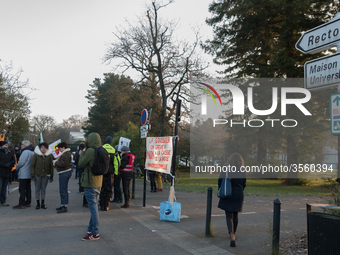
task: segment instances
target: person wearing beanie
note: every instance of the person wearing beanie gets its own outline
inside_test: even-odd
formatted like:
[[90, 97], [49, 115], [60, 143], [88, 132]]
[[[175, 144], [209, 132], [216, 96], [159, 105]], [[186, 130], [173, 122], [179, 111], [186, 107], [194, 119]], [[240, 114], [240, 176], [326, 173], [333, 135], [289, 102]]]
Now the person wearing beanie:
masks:
[[21, 145], [22, 153], [16, 167], [17, 172], [18, 170], [19, 187], [19, 191], [20, 195], [19, 200], [19, 204], [13, 207], [13, 209], [25, 209], [26, 207], [30, 207], [31, 203], [31, 170], [30, 168], [33, 157], [34, 152], [34, 146], [28, 140], [24, 140]]
[[116, 150], [111, 146], [112, 138], [111, 136], [107, 136], [104, 142], [103, 148], [108, 152], [110, 156], [110, 160], [108, 174], [107, 172], [104, 176], [103, 174], [103, 179], [102, 186], [100, 194], [100, 207], [102, 211], [108, 211], [109, 209], [110, 203], [112, 196], [112, 189], [114, 181], [114, 176], [118, 174], [118, 172], [119, 162], [118, 162]]
[[[122, 199], [121, 182], [121, 175], [119, 170], [117, 174], [115, 173], [113, 188], [114, 190], [114, 197], [112, 201], [111, 199], [111, 202], [118, 203], [122, 203]], [[117, 163], [118, 169], [119, 169], [121, 162], [120, 152], [118, 150], [118, 146], [117, 144], [114, 148], [117, 153]], [[116, 161], [115, 162], [116, 164]]]
[[135, 155], [131, 154], [130, 152], [130, 148], [126, 146], [123, 146], [121, 150], [122, 150], [122, 157], [120, 169], [121, 174], [122, 178], [124, 197], [124, 205], [121, 206], [121, 208], [127, 208], [131, 207], [130, 202], [130, 186], [133, 173], [133, 169], [134, 165]]
[[9, 152], [8, 147], [8, 143], [5, 141], [0, 141], [0, 198], [1, 206], [9, 206], [6, 202], [6, 190], [11, 177], [11, 170], [15, 163], [15, 159], [13, 154]]

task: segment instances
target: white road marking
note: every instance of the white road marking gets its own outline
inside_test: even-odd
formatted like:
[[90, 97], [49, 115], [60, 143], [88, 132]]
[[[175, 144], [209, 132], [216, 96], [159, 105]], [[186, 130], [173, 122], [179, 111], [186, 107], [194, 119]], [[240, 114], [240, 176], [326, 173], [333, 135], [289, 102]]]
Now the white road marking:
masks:
[[243, 212], [245, 213], [240, 213], [243, 214], [255, 214], [257, 212]]
[[160, 209], [160, 206], [152, 206], [154, 210], [155, 209]]
[[19, 187], [15, 187], [17, 188], [9, 189], [9, 193], [10, 193], [18, 189], [19, 189]]

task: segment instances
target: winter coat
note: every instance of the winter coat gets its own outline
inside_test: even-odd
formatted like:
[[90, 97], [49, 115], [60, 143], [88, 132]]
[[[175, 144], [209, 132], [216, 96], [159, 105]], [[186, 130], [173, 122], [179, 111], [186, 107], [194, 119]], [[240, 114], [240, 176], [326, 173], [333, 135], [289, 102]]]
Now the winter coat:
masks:
[[85, 188], [101, 188], [102, 186], [103, 175], [93, 175], [91, 170], [91, 166], [93, 166], [95, 158], [95, 150], [93, 147], [97, 148], [101, 146], [101, 141], [100, 137], [98, 133], [90, 133], [87, 140], [88, 147], [85, 152], [82, 152], [79, 159], [78, 163], [78, 167], [80, 168], [84, 168], [84, 172], [82, 173], [81, 182], [81, 186]]
[[66, 148], [61, 154], [58, 159], [55, 163], [56, 169], [59, 175], [60, 174], [66, 172], [71, 171], [71, 155], [70, 148]]
[[38, 146], [36, 146], [33, 157], [31, 165], [31, 174], [32, 176], [36, 176], [43, 177], [49, 175], [53, 178], [53, 158], [52, 151], [49, 147], [45, 154], [46, 155], [43, 155]]
[[[228, 198], [220, 198], [218, 205], [218, 209], [219, 208], [228, 212], [241, 212], [243, 207], [244, 195], [243, 191], [246, 186], [246, 174], [244, 173], [237, 172], [233, 173], [234, 172], [227, 173], [229, 178], [231, 178], [232, 196]], [[221, 174], [219, 179], [218, 180], [218, 188], [222, 187], [221, 186], [222, 181], [225, 176]], [[238, 171], [241, 169], [238, 166], [236, 169]]]
[[18, 179], [31, 179], [31, 170], [30, 168], [34, 153], [34, 146], [31, 144], [22, 150], [22, 153], [16, 167], [16, 169], [18, 172]]
[[15, 163], [15, 159], [14, 154], [9, 151], [8, 148], [4, 147], [0, 147], [0, 178], [10, 178], [11, 174], [11, 170]]
[[103, 147], [110, 155], [110, 163], [109, 172], [112, 174], [118, 175], [118, 171], [120, 164], [120, 158], [118, 152], [116, 156], [115, 157], [116, 151], [110, 144], [104, 144]]

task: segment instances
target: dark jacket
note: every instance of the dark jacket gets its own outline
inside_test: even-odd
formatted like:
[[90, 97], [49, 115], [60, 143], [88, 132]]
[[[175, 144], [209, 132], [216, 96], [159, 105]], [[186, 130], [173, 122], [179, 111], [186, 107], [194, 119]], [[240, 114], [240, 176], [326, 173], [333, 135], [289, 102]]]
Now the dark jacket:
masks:
[[[247, 174], [238, 172], [233, 173], [231, 172], [227, 174], [230, 179], [231, 177], [232, 195], [232, 196], [228, 198], [220, 198], [218, 205], [218, 208], [230, 212], [241, 212], [243, 207], [244, 195], [243, 191], [246, 186], [246, 175]], [[220, 188], [224, 176], [221, 174], [219, 179], [218, 180], [218, 188]], [[237, 167], [237, 171], [241, 170], [239, 169], [241, 168]]]
[[71, 171], [71, 155], [70, 148], [66, 148], [58, 159], [55, 163], [55, 164], [58, 174], [66, 172]]
[[12, 168], [15, 164], [15, 159], [14, 154], [9, 151], [8, 148], [4, 147], [0, 147], [0, 178], [9, 178], [11, 175], [11, 170]]
[[85, 188], [101, 188], [102, 186], [103, 175], [93, 175], [91, 170], [91, 166], [93, 166], [95, 159], [95, 149], [91, 147], [100, 147], [101, 145], [101, 141], [100, 137], [98, 133], [90, 133], [88, 137], [87, 142], [89, 148], [86, 149], [86, 151], [81, 153], [78, 163], [78, 167], [83, 168], [84, 168], [84, 171], [81, 178], [81, 186]]
[[53, 160], [52, 151], [49, 147], [45, 154], [46, 155], [43, 155], [38, 146], [36, 146], [33, 157], [31, 165], [31, 176], [36, 176], [43, 177], [49, 175], [53, 178]]

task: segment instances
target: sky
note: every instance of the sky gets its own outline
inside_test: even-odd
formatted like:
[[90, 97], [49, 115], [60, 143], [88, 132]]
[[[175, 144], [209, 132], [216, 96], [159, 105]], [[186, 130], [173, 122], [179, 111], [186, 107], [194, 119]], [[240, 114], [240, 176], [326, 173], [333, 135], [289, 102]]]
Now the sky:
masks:
[[[104, 63], [103, 59], [110, 43], [114, 42], [115, 37], [112, 33], [119, 27], [126, 27], [126, 21], [135, 22], [138, 16], [144, 15], [146, 4], [152, 2], [148, 0], [130, 0], [126, 1], [108, 0], [21, 0], [0, 0], [0, 55], [1, 63], [12, 63], [15, 70], [23, 68], [22, 80], [29, 79], [29, 86], [34, 89], [30, 94], [30, 100], [31, 117], [40, 114], [52, 116], [60, 123], [71, 116], [76, 114], [87, 116], [89, 104], [86, 99], [87, 91], [95, 78], [103, 78], [103, 73], [114, 72], [115, 63]], [[211, 16], [207, 9], [212, 0], [178, 0], [161, 11], [160, 16], [170, 19], [178, 20], [179, 26], [177, 33], [178, 38], [183, 38], [189, 41], [194, 39], [193, 27], [199, 27], [202, 39], [212, 38], [212, 28], [205, 24], [205, 19]], [[204, 58], [211, 63], [211, 57], [205, 54]], [[214, 71], [217, 67], [210, 66], [209, 70]], [[135, 73], [125, 73], [133, 78]]]

